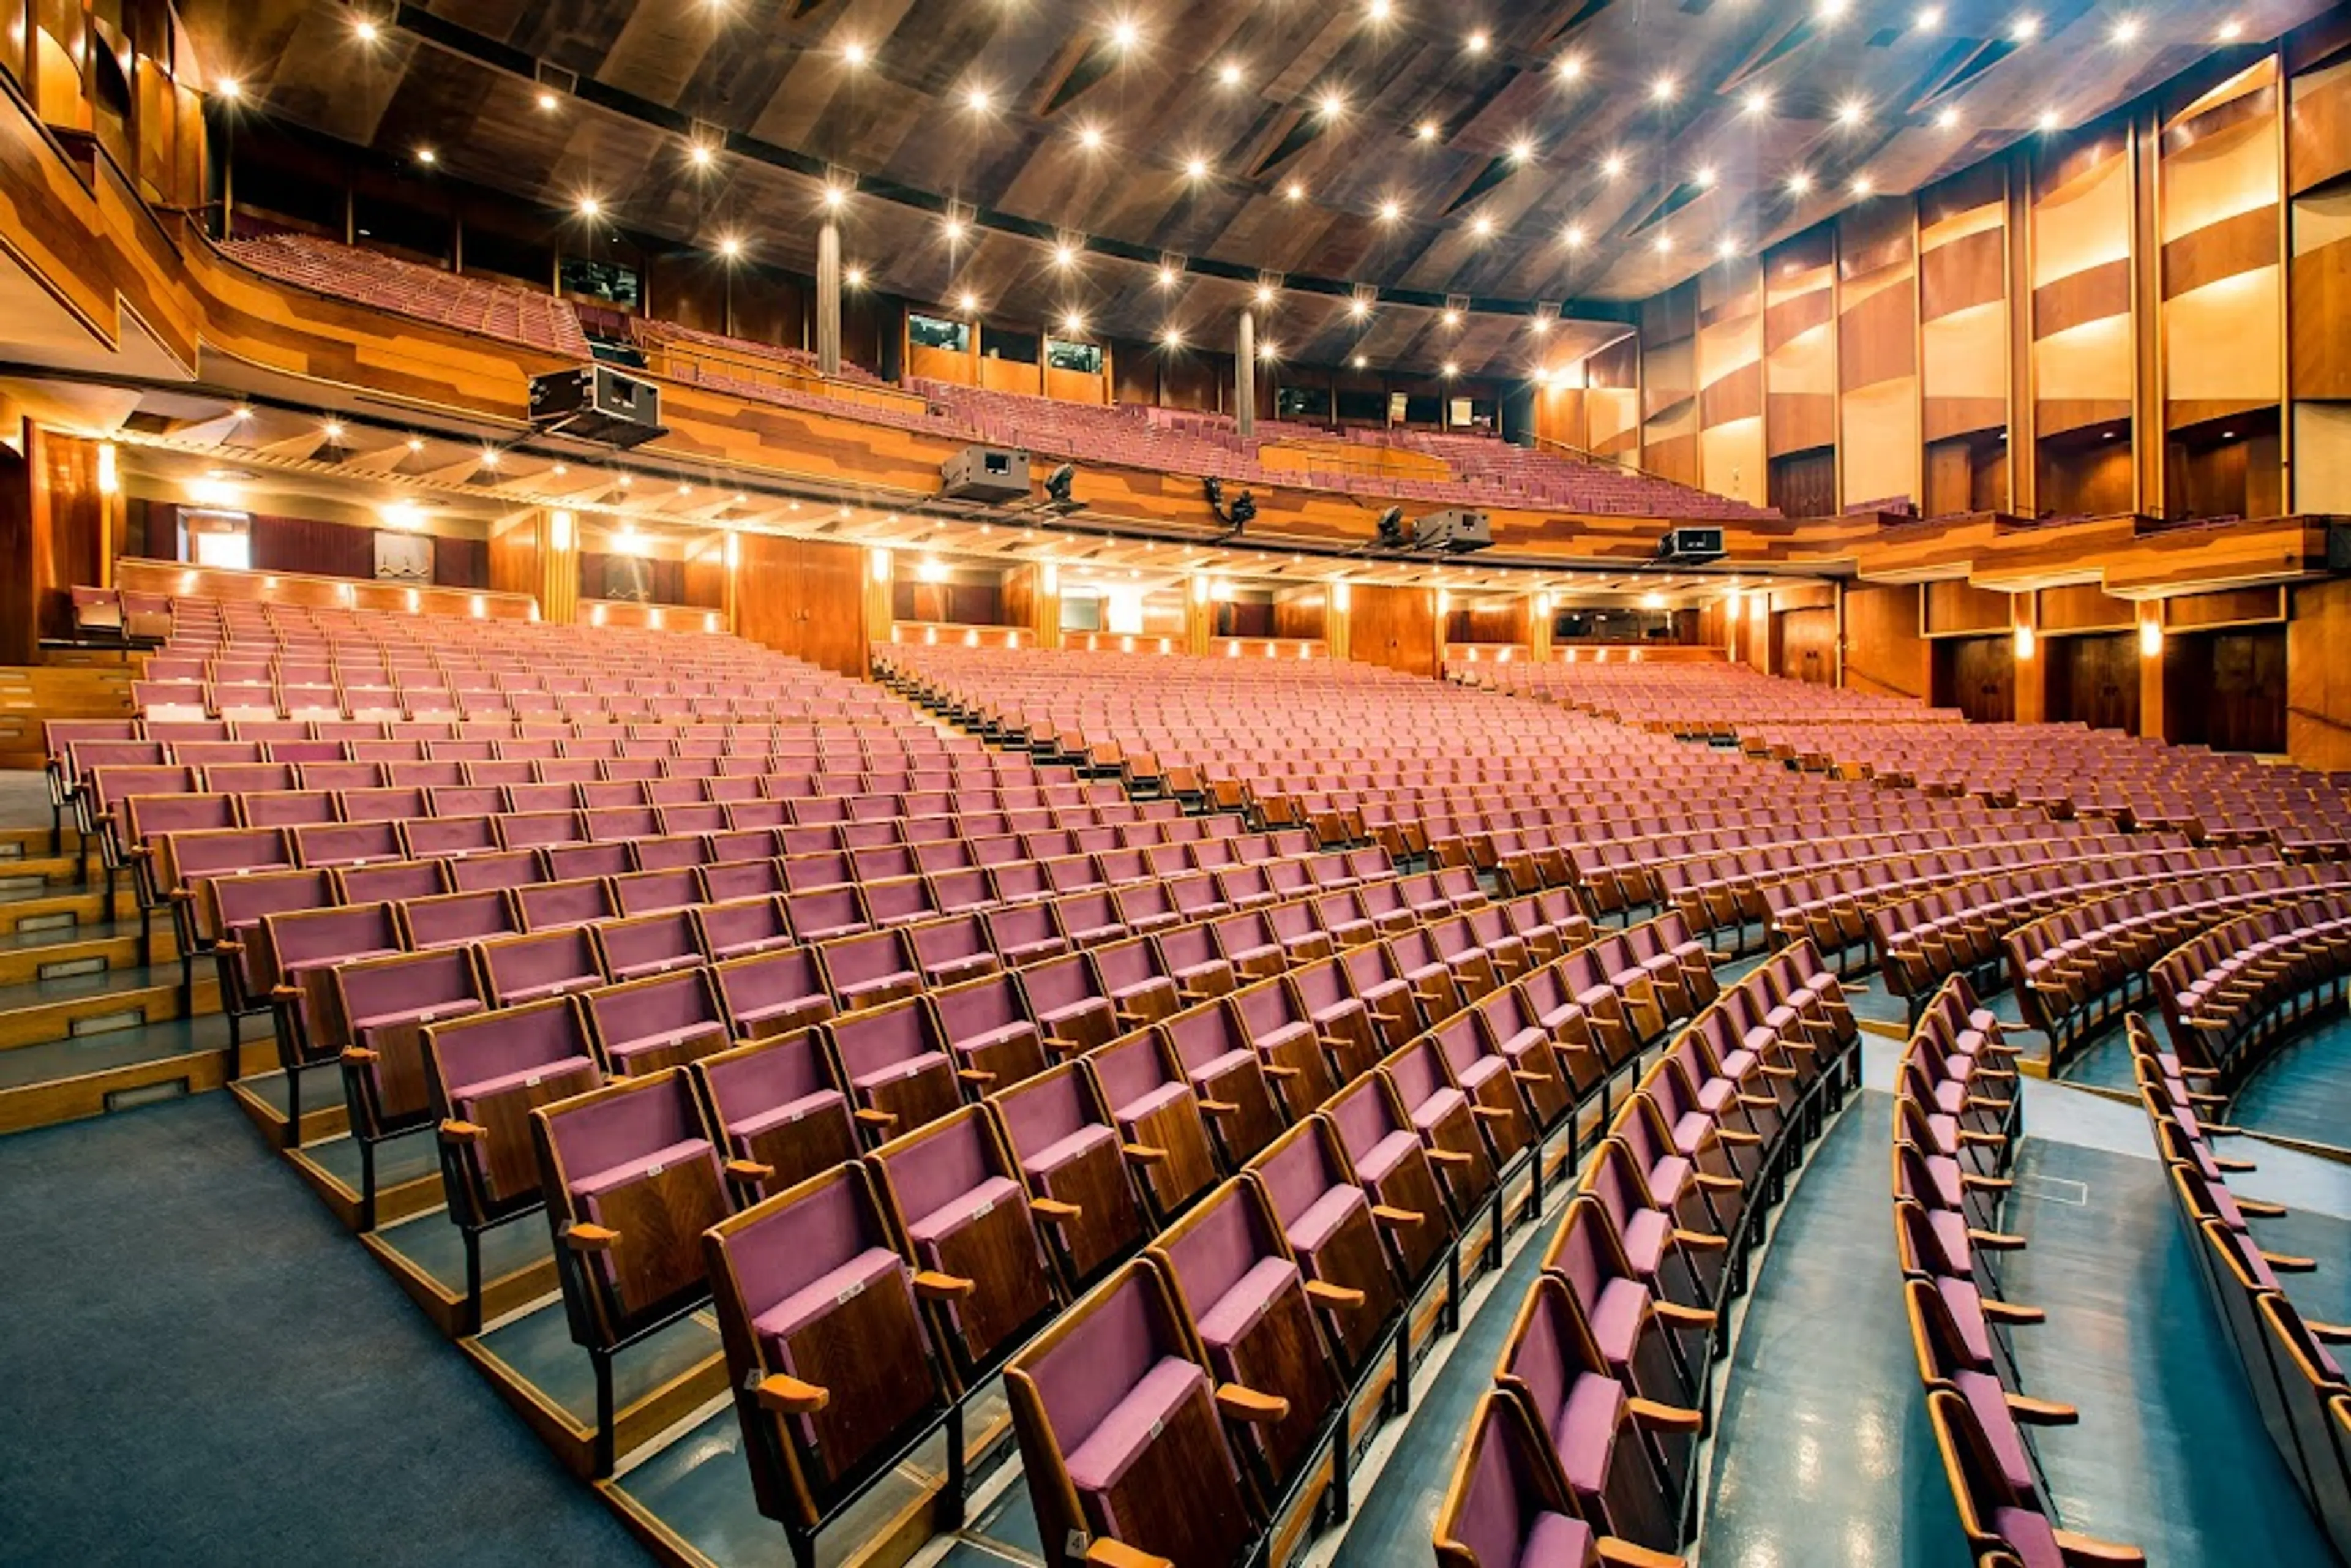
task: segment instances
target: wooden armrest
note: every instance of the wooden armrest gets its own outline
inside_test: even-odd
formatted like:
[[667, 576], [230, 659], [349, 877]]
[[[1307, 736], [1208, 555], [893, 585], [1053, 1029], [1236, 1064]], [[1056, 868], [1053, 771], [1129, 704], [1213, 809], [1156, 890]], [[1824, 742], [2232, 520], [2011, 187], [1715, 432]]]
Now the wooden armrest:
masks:
[[1123, 1153], [1129, 1161], [1140, 1165], [1149, 1165], [1163, 1162], [1167, 1158], [1167, 1150], [1159, 1146], [1131, 1143], [1123, 1144]]
[[620, 1232], [610, 1228], [586, 1221], [575, 1221], [566, 1228], [563, 1238], [566, 1245], [576, 1251], [606, 1251], [620, 1239]]
[[2012, 1393], [2006, 1395], [2006, 1402], [2011, 1415], [2019, 1421], [2032, 1425], [2046, 1426], [2074, 1425], [2080, 1420], [2078, 1409], [2072, 1406]]
[[1084, 1562], [1098, 1568], [1176, 1568], [1170, 1560], [1144, 1552], [1107, 1537], [1096, 1537], [1088, 1545]]
[[1247, 1424], [1260, 1425], [1280, 1422], [1287, 1417], [1290, 1408], [1289, 1400], [1262, 1393], [1238, 1384], [1227, 1383], [1217, 1387], [1215, 1397], [1218, 1410], [1228, 1418]]
[[2238, 1208], [2246, 1216], [2259, 1218], [2275, 1218], [2284, 1216], [2288, 1211], [2286, 1206], [2273, 1201], [2238, 1196], [2235, 1199]]
[[968, 1278], [927, 1270], [916, 1271], [913, 1279], [913, 1286], [917, 1296], [928, 1301], [953, 1301], [968, 1296], [976, 1290], [976, 1281]]
[[1717, 1134], [1720, 1141], [1736, 1145], [1744, 1146], [1760, 1145], [1763, 1141], [1761, 1135], [1741, 1130], [1718, 1127]]
[[2304, 1325], [2312, 1337], [2323, 1343], [2351, 1343], [2351, 1326], [2304, 1319]]
[[1980, 1308], [1987, 1321], [2019, 1325], [2039, 1324], [2046, 1321], [2045, 1312], [2042, 1309], [1986, 1297], [1980, 1300]]
[[1705, 1420], [1698, 1410], [1667, 1405], [1640, 1397], [1633, 1397], [1627, 1401], [1627, 1409], [1634, 1421], [1645, 1429], [1695, 1435], [1701, 1430]]
[[1508, 1108], [1474, 1104], [1469, 1108], [1474, 1118], [1489, 1121], [1501, 1121], [1510, 1119], [1511, 1113]]
[[1688, 1568], [1685, 1558], [1652, 1549], [1613, 1536], [1602, 1536], [1597, 1540], [1595, 1548], [1602, 1568]]
[[1294, 1078], [1300, 1075], [1301, 1069], [1291, 1066], [1266, 1063], [1261, 1065], [1261, 1071], [1270, 1078], [1280, 1080]]
[[1734, 1177], [1708, 1172], [1696, 1172], [1693, 1176], [1697, 1184], [1702, 1190], [1719, 1191], [1743, 1191], [1743, 1183]]
[[354, 1044], [345, 1047], [340, 1056], [344, 1062], [355, 1065], [367, 1065], [379, 1060], [379, 1053], [371, 1049]]
[[2004, 1147], [2009, 1140], [2001, 1134], [1974, 1130], [1961, 1129], [1959, 1135], [1962, 1145], [1981, 1146]]
[[1031, 1211], [1039, 1218], [1056, 1224], [1067, 1223], [1079, 1218], [1082, 1212], [1081, 1206], [1049, 1197], [1038, 1197], [1031, 1200]]
[[1440, 1149], [1430, 1149], [1426, 1151], [1427, 1159], [1437, 1164], [1450, 1166], [1465, 1166], [1471, 1163], [1471, 1156], [1464, 1152]]
[[1764, 1109], [1776, 1108], [1777, 1102], [1772, 1097], [1752, 1095], [1742, 1092], [1735, 1096], [1738, 1103], [1742, 1106], [1753, 1109]]
[[772, 1178], [776, 1173], [772, 1166], [747, 1159], [735, 1158], [727, 1160], [725, 1166], [726, 1175], [737, 1181], [748, 1184], [763, 1183]]
[[785, 1375], [771, 1375], [761, 1379], [754, 1388], [755, 1397], [761, 1407], [772, 1414], [782, 1416], [799, 1416], [813, 1414], [825, 1408], [830, 1401], [830, 1389]]
[[1793, 1080], [1802, 1076], [1796, 1069], [1766, 1063], [1760, 1065], [1760, 1070], [1764, 1076], [1778, 1079]]
[[1654, 1299], [1652, 1304], [1654, 1313], [1659, 1321], [1678, 1328], [1711, 1329], [1717, 1322], [1717, 1313], [1711, 1310], [1688, 1306], [1664, 1299]]
[[1310, 1280], [1305, 1282], [1305, 1291], [1310, 1301], [1323, 1307], [1340, 1310], [1352, 1310], [1364, 1304], [1365, 1297], [1362, 1291], [1340, 1286], [1324, 1281]]
[[1371, 1211], [1374, 1218], [1380, 1223], [1392, 1228], [1406, 1228], [1424, 1223], [1425, 1217], [1421, 1212], [1405, 1209], [1384, 1205], [1373, 1205]]
[[2234, 1136], [2242, 1134], [2242, 1129], [2237, 1124], [2203, 1121], [2200, 1124], [2202, 1132], [2210, 1136]]
[[1713, 1251], [1724, 1249], [1729, 1246], [1728, 1239], [1720, 1235], [1689, 1230], [1677, 1228], [1673, 1231], [1673, 1239], [1677, 1244], [1697, 1251]]
[[1237, 1103], [1223, 1101], [1204, 1099], [1198, 1103], [1202, 1111], [1213, 1114], [1223, 1115], [1236, 1113], [1239, 1109]]
[[444, 1142], [455, 1143], [480, 1140], [487, 1137], [487, 1129], [478, 1124], [457, 1119], [448, 1119], [439, 1123], [438, 1133]]
[[1962, 1186], [1970, 1190], [2001, 1192], [2011, 1190], [2013, 1184], [2012, 1179], [1984, 1175], [1970, 1172], [1963, 1172], [1960, 1178]]
[[2245, 1174], [2253, 1172], [2258, 1168], [2255, 1162], [2239, 1157], [2214, 1155], [2210, 1156], [2216, 1168], [2230, 1174]]
[[998, 1074], [989, 1071], [974, 1068], [958, 1069], [957, 1076], [960, 1081], [983, 1087], [997, 1081]]
[[2053, 1531], [2053, 1540], [2068, 1565], [2080, 1563], [2112, 1566], [2116, 1568], [2144, 1568], [2147, 1560], [2142, 1550], [2127, 1544], [2101, 1541], [2060, 1529]]
[[2309, 1257], [2274, 1253], [2263, 1250], [2260, 1256], [2276, 1272], [2313, 1272], [2316, 1267], [2315, 1260]]
[[898, 1118], [893, 1114], [868, 1107], [861, 1107], [854, 1112], [854, 1119], [862, 1124], [884, 1128], [895, 1125]]
[[1970, 1227], [1967, 1233], [1970, 1243], [1990, 1250], [2014, 1250], [2022, 1249], [2026, 1244], [2025, 1239], [2020, 1234], [1998, 1232]]
[[272, 1002], [295, 1002], [300, 999], [301, 993], [298, 987], [281, 984], [271, 987], [269, 995]]
[[214, 951], [218, 953], [241, 954], [244, 950], [244, 944], [239, 940], [225, 938], [214, 943]]

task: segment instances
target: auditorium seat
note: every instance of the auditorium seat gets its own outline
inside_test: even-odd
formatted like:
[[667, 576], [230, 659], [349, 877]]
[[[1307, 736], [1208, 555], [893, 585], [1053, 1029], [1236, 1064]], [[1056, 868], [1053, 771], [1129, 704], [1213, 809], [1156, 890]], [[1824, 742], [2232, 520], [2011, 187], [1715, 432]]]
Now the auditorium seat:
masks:
[[1039, 1230], [1054, 1258], [1062, 1290], [1072, 1298], [1108, 1264], [1129, 1255], [1142, 1243], [1145, 1228], [1117, 1124], [1096, 1078], [1082, 1062], [1068, 1061], [989, 1094], [986, 1102], [1015, 1158]]
[[778, 1034], [701, 1056], [689, 1064], [711, 1126], [726, 1154], [725, 1169], [731, 1186], [751, 1204], [771, 1197], [857, 1155], [858, 1146], [847, 1099], [821, 1039], [813, 1029]]

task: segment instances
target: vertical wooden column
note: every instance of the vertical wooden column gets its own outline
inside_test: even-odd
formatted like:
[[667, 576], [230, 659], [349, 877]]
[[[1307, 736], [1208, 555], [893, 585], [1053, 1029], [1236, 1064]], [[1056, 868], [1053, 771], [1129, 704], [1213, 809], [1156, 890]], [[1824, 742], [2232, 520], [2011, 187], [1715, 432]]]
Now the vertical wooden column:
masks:
[[1552, 602], [1551, 595], [1546, 591], [1529, 596], [1527, 602], [1527, 640], [1530, 659], [1538, 664], [1548, 663], [1552, 656]]
[[726, 633], [735, 634], [738, 628], [739, 579], [741, 575], [742, 542], [740, 534], [730, 529], [725, 535], [722, 544], [722, 591], [721, 601], [722, 624]]
[[2160, 599], [2144, 600], [2137, 602], [2138, 663], [2140, 684], [2140, 735], [2168, 740], [2171, 733], [2166, 708], [2164, 604]]
[[2032, 359], [2033, 352], [2032, 167], [2029, 151], [2020, 146], [2009, 159], [2007, 184], [2005, 288], [2008, 325], [2008, 423], [2009, 512], [2022, 516], [2032, 516], [2037, 506], [2037, 423]]
[[2131, 326], [2133, 341], [2132, 439], [2134, 511], [2161, 517], [2165, 507], [2168, 406], [2163, 318], [2160, 135], [2153, 109], [2137, 110], [2129, 129], [2132, 192]]
[[538, 591], [542, 619], [556, 625], [569, 624], [575, 619], [579, 601], [580, 539], [578, 517], [568, 510], [558, 508], [541, 515], [538, 524], [539, 576]]
[[1352, 658], [1352, 618], [1353, 589], [1347, 582], [1342, 580], [1327, 585], [1324, 621], [1324, 636], [1329, 655], [1334, 662]]
[[1040, 563], [1037, 570], [1037, 585], [1034, 596], [1034, 627], [1038, 647], [1057, 649], [1062, 646], [1059, 569], [1057, 563], [1048, 562]]
[[1194, 573], [1186, 581], [1186, 632], [1184, 651], [1195, 654], [1205, 654], [1209, 652], [1215, 616], [1212, 579], [1208, 574]]
[[860, 635], [861, 645], [870, 650], [872, 643], [890, 640], [894, 620], [893, 595], [894, 556], [889, 549], [877, 547], [863, 550], [864, 569], [862, 574]]
[[2044, 721], [2046, 711], [2046, 657], [2039, 637], [2036, 593], [2026, 591], [2010, 595], [2011, 631], [2014, 645], [2014, 720], [2019, 723], [2039, 723]]

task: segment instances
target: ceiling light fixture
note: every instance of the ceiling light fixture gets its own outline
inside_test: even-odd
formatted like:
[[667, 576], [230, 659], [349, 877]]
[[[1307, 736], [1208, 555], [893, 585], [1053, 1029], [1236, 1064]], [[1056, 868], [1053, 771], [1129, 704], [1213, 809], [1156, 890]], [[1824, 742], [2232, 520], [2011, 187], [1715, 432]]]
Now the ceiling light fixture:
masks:
[[1554, 68], [1556, 72], [1562, 79], [1571, 80], [1578, 78], [1583, 74], [1583, 65], [1581, 56], [1571, 54], [1561, 57]]
[[1242, 71], [1238, 64], [1228, 62], [1219, 68], [1218, 79], [1221, 84], [1228, 88], [1238, 86], [1242, 79]]
[[2041, 26], [2040, 19], [2033, 14], [2026, 13], [2018, 16], [2012, 23], [2009, 30], [2010, 38], [2018, 43], [2030, 42], [2039, 35]]
[[1182, 347], [1184, 340], [1181, 332], [1177, 328], [1171, 326], [1165, 329], [1160, 335], [1160, 340], [1166, 347], [1174, 349]]
[[1677, 84], [1672, 76], [1660, 76], [1654, 80], [1650, 89], [1650, 96], [1653, 100], [1661, 103], [1671, 101], [1677, 95]]
[[580, 197], [577, 204], [577, 210], [580, 215], [593, 218], [601, 214], [601, 204], [598, 198], [590, 195]]
[[976, 295], [967, 290], [957, 294], [957, 308], [963, 313], [968, 315], [977, 312], [979, 307], [979, 302]]
[[1112, 43], [1122, 51], [1132, 49], [1141, 42], [1141, 31], [1139, 26], [1130, 18], [1122, 18], [1113, 26], [1110, 36]]
[[1759, 115], [1768, 112], [1771, 100], [1770, 92], [1765, 89], [1759, 87], [1750, 89], [1744, 95], [1742, 105], [1745, 112], [1750, 115]]
[[2241, 37], [2243, 30], [2242, 24], [2237, 19], [2231, 18], [2221, 23], [2216, 32], [2216, 37], [2219, 41], [2225, 43], [2234, 42]]
[[1934, 123], [1938, 129], [1948, 131], [1956, 128], [1959, 121], [1959, 115], [1956, 108], [1947, 107], [1937, 114]]
[[1837, 123], [1847, 128], [1861, 124], [1865, 115], [1865, 106], [1860, 99], [1848, 99], [1839, 105], [1836, 113]]
[[851, 289], [862, 289], [866, 282], [866, 272], [861, 267], [852, 266], [845, 269], [842, 276], [843, 286]]
[[741, 239], [730, 235], [723, 236], [719, 239], [717, 247], [721, 255], [727, 259], [734, 259], [739, 256], [742, 247]]
[[381, 31], [373, 20], [363, 17], [355, 22], [353, 30], [355, 36], [360, 43], [371, 44], [378, 41]]
[[420, 164], [429, 167], [437, 162], [437, 154], [432, 147], [420, 147], [415, 153], [416, 160]]
[[1325, 120], [1335, 120], [1345, 112], [1348, 105], [1344, 97], [1337, 89], [1331, 89], [1322, 93], [1318, 101], [1320, 112]]
[[991, 107], [992, 97], [987, 87], [976, 85], [967, 89], [965, 95], [965, 100], [968, 108], [976, 112], [985, 112]]
[[1180, 274], [1177, 268], [1170, 265], [1163, 265], [1158, 269], [1157, 281], [1161, 287], [1172, 287], [1178, 280]]
[[841, 52], [844, 62], [852, 68], [861, 68], [869, 63], [870, 57], [866, 47], [861, 42], [852, 41], [844, 45]]
[[1626, 160], [1621, 152], [1611, 152], [1603, 162], [1602, 168], [1604, 175], [1612, 180], [1621, 177], [1625, 172]]
[[1196, 182], [1206, 178], [1209, 172], [1206, 160], [1196, 155], [1186, 160], [1184, 170], [1186, 176]]
[[1483, 28], [1471, 31], [1465, 40], [1465, 48], [1470, 55], [1479, 56], [1486, 53], [1490, 44], [1490, 37]]
[[1449, 329], [1457, 329], [1462, 324], [1462, 316], [1459, 310], [1448, 308], [1442, 314], [1440, 319], [1443, 325]]
[[1579, 225], [1571, 224], [1562, 230], [1561, 237], [1562, 243], [1571, 248], [1580, 247], [1584, 242], [1585, 237], [1583, 228]]
[[2116, 45], [2126, 45], [2135, 41], [2139, 37], [2143, 29], [2143, 24], [2137, 16], [2126, 16], [2116, 20], [2111, 30], [2111, 38]]
[[1402, 210], [1399, 203], [1392, 198], [1382, 202], [1378, 210], [1378, 215], [1383, 222], [1393, 223], [1398, 220], [1402, 214]]
[[1078, 139], [1081, 146], [1089, 151], [1100, 150], [1104, 142], [1104, 134], [1098, 126], [1089, 124], [1079, 129]]
[[536, 96], [536, 104], [540, 110], [551, 112], [559, 107], [558, 96], [550, 90], [540, 89]]
[[1914, 26], [1918, 31], [1931, 32], [1939, 27], [1943, 19], [1943, 11], [1939, 5], [1928, 5], [1920, 8], [1915, 15]]
[[1798, 195], [1805, 194], [1811, 190], [1813, 183], [1812, 176], [1807, 172], [1800, 170], [1791, 175], [1786, 183], [1791, 193]]

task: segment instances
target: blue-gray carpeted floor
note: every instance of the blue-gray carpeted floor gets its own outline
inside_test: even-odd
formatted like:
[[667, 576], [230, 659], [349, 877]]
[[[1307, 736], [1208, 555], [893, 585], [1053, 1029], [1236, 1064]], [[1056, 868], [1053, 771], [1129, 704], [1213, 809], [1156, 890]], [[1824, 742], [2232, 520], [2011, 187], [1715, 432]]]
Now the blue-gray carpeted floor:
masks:
[[228, 1096], [210, 1095], [147, 1111], [0, 1139], [0, 1563], [643, 1563], [646, 1556], [587, 1488], [570, 1477], [316, 1199], [264, 1150]]

